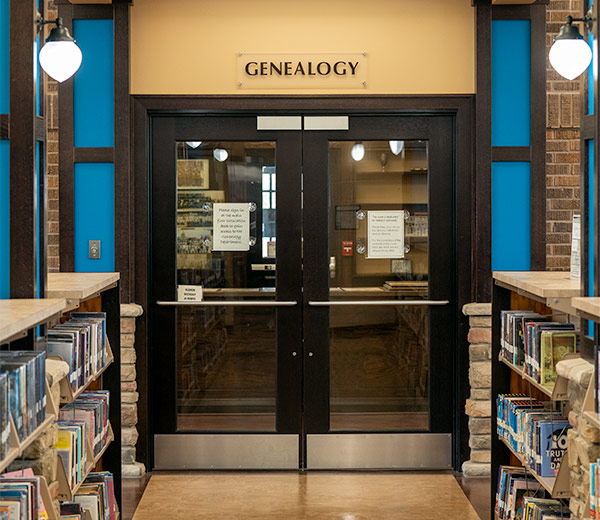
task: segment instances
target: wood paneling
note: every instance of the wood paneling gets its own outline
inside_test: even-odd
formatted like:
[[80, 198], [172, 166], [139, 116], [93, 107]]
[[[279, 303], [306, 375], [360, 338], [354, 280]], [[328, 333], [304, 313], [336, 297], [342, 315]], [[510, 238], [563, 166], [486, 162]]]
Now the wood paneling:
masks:
[[36, 162], [36, 84], [33, 74], [34, 67], [35, 11], [34, 1], [11, 0], [9, 4], [10, 18], [10, 40], [11, 44], [10, 65], [10, 165], [10, 294], [11, 298], [35, 298], [37, 294], [37, 226], [36, 213], [37, 207]]
[[[59, 100], [59, 169], [60, 173], [59, 180], [59, 203], [60, 267], [61, 271], [71, 272], [75, 270], [74, 261], [75, 255], [74, 232], [74, 155], [73, 151], [74, 145], [73, 85], [73, 77], [58, 84]], [[72, 32], [73, 8], [70, 4], [59, 4], [58, 15], [63, 18], [63, 24]]]

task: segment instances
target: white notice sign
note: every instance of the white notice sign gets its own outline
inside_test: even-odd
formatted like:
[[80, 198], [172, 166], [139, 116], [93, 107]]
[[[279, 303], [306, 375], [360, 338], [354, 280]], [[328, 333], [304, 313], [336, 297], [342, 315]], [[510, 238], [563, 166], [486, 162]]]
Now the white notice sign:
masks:
[[581, 267], [581, 216], [578, 214], [573, 215], [572, 234], [571, 260], [570, 277], [572, 279], [580, 279]]
[[188, 285], [177, 285], [178, 301], [181, 302], [197, 302], [203, 300], [203, 293], [202, 286]]
[[213, 251], [249, 251], [249, 203], [213, 203]]
[[404, 235], [405, 213], [402, 209], [398, 211], [368, 211], [368, 233], [367, 258], [372, 259], [397, 259], [404, 258], [405, 254], [404, 249]]

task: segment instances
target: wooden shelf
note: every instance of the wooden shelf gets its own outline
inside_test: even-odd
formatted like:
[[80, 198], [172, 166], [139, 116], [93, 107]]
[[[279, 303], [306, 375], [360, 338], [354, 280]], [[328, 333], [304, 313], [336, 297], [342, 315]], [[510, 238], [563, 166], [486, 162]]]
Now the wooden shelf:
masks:
[[499, 361], [508, 366], [514, 372], [519, 375], [522, 379], [526, 381], [543, 393], [549, 397], [554, 401], [564, 401], [568, 400], [567, 391], [567, 380], [559, 376], [558, 375], [554, 386], [551, 388], [541, 384], [524, 372], [524, 368], [516, 366], [507, 360], [501, 355], [499, 355]]
[[598, 322], [600, 322], [600, 297], [576, 297], [572, 299], [572, 305], [580, 316], [586, 319]]
[[577, 314], [571, 303], [572, 298], [580, 296], [581, 292], [580, 281], [570, 278], [568, 273], [564, 272], [534, 271], [511, 272], [497, 271], [492, 274], [496, 284], [526, 297], [543, 303], [549, 307], [573, 315]]
[[75, 393], [73, 393], [71, 385], [68, 379], [68, 375], [60, 381], [60, 404], [70, 404], [85, 391], [86, 391], [93, 382], [99, 379], [106, 370], [114, 361], [114, 356], [107, 338], [107, 361], [104, 367], [101, 368], [97, 373], [90, 377], [85, 385], [77, 389]]
[[48, 281], [47, 296], [51, 298], [66, 298], [68, 306], [66, 310], [71, 310], [79, 306], [80, 302], [96, 296], [102, 292], [115, 286], [119, 282], [120, 273], [62, 273], [48, 273]]
[[0, 344], [6, 343], [24, 335], [23, 332], [39, 324], [46, 322], [59, 315], [65, 308], [67, 304], [64, 298], [55, 297], [47, 299], [12, 299], [0, 300]]
[[528, 471], [544, 488], [551, 496], [553, 498], [557, 499], [570, 497], [569, 475], [568, 464], [568, 451], [563, 456], [558, 473], [556, 477], [543, 477], [536, 473], [529, 465], [524, 462], [524, 456], [518, 453], [511, 447], [509, 442], [502, 437], [498, 437], [509, 450], [520, 462]]

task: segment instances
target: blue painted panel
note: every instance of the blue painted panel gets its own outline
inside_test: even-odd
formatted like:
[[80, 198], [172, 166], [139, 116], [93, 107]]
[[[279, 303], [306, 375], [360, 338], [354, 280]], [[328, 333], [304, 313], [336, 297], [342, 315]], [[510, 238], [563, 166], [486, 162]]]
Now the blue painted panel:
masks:
[[9, 152], [9, 140], [0, 140], [0, 299], [10, 298], [9, 288], [10, 274], [10, 210], [9, 173], [10, 169]]
[[493, 20], [492, 25], [492, 146], [529, 146], [531, 141], [530, 130], [531, 108], [531, 28], [529, 20]]
[[[75, 163], [75, 272], [113, 272], [115, 268], [114, 251], [114, 165], [110, 163]], [[89, 240], [101, 240], [101, 258], [97, 260], [89, 260], [88, 255]]]
[[113, 54], [113, 20], [73, 20], [74, 36], [83, 53], [83, 61], [81, 66], [74, 76], [74, 143], [76, 147], [114, 147], [114, 85]]
[[36, 143], [36, 163], [35, 178], [34, 182], [36, 187], [37, 194], [36, 195], [37, 199], [35, 205], [36, 242], [37, 243], [36, 252], [36, 290], [37, 292], [36, 297], [40, 298], [41, 280], [41, 273], [40, 246], [41, 242], [40, 239], [41, 235], [40, 222], [40, 205], [42, 199], [40, 181], [40, 167], [42, 163], [41, 154], [41, 145], [38, 140]]
[[529, 162], [493, 162], [492, 167], [492, 270], [511, 270], [518, 271], [530, 269], [531, 249], [531, 167]]
[[[595, 296], [594, 291], [594, 241], [595, 232], [594, 227], [594, 212], [589, 210], [588, 231], [588, 295]], [[588, 206], [590, 208], [594, 208], [596, 203], [594, 193], [594, 164], [595, 160], [594, 153], [594, 140], [587, 141], [588, 147]], [[588, 333], [590, 337], [594, 338], [594, 324], [590, 320]]]
[[0, 0], [0, 114], [9, 114], [9, 25], [9, 0]]

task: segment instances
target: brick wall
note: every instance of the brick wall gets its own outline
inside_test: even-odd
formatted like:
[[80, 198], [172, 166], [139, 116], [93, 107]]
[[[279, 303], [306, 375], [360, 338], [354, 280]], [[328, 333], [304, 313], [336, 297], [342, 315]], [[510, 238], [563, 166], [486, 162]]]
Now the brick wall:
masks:
[[[547, 211], [546, 235], [547, 249], [547, 269], [552, 270], [568, 270], [570, 266], [571, 232], [573, 214], [579, 212], [580, 117], [583, 83], [582, 79], [571, 81], [564, 79], [556, 73], [547, 60], [547, 129], [546, 133], [547, 143]], [[548, 52], [561, 26], [564, 25], [567, 15], [582, 17], [582, 0], [550, 0], [547, 13], [546, 42]]]
[[[58, 83], [45, 74], [42, 75], [45, 79], [46, 105], [47, 139], [48, 201], [48, 268], [51, 273], [60, 271], [59, 248], [59, 211], [58, 174], [59, 170], [58, 161]], [[53, 0], [47, 0], [45, 19], [55, 19], [57, 15], [57, 9]], [[46, 27], [46, 36], [52, 27]]]

